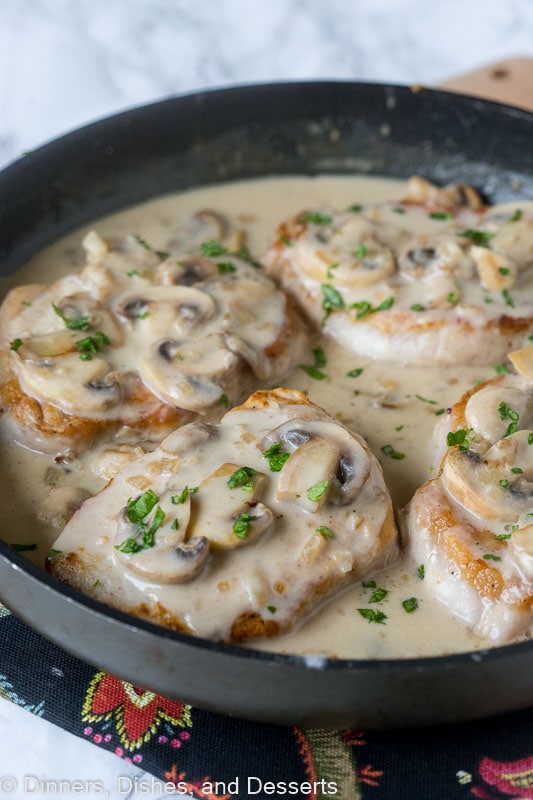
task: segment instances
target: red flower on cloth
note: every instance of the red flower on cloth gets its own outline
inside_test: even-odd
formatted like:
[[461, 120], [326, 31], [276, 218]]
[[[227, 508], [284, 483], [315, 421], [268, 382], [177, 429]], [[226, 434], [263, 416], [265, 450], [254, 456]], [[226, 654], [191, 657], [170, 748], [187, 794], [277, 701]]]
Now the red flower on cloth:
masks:
[[130, 751], [137, 749], [149, 741], [158, 730], [164, 720], [175, 726], [184, 727], [192, 727], [190, 707], [180, 702], [167, 699], [152, 692], [118, 679], [104, 672], [97, 672], [93, 678], [89, 686], [83, 706], [82, 713], [83, 721], [94, 723], [114, 719], [116, 730], [123, 747]]
[[[533, 755], [523, 759], [509, 762], [500, 762], [486, 757], [482, 759], [479, 768], [479, 774], [488, 785], [496, 787], [500, 792], [516, 800], [526, 800], [533, 797]], [[483, 793], [472, 791], [478, 796], [483, 797]]]

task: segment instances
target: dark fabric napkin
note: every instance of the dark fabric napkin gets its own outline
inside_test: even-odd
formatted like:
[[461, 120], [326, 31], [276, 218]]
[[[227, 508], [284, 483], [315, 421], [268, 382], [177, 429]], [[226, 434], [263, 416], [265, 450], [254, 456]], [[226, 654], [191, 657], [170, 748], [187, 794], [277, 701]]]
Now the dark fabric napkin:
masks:
[[180, 793], [210, 800], [291, 797], [300, 800], [373, 800], [450, 800], [472, 798], [518, 800], [533, 798], [533, 714], [527, 710], [473, 723], [427, 729], [386, 732], [343, 731], [291, 728], [256, 723], [210, 713], [160, 696], [120, 680], [78, 660], [39, 635], [0, 605], [0, 695], [33, 713], [145, 770], [166, 789], [172, 783]]

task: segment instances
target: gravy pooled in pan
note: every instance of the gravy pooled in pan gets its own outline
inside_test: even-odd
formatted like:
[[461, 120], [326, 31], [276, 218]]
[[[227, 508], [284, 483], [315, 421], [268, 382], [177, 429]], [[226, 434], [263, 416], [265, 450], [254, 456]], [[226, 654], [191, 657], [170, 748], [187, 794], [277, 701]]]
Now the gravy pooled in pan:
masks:
[[[259, 377], [264, 354], [251, 358], [249, 348], [230, 348], [256, 384], [242, 387], [244, 397], [254, 388], [272, 389], [281, 384], [303, 393], [334, 420], [363, 439], [371, 463], [378, 459], [395, 512], [399, 513], [430, 477], [438, 475], [451, 418], [449, 411], [471, 388], [499, 374], [515, 374], [507, 352], [525, 347], [531, 334], [532, 203], [521, 202], [485, 209], [469, 187], [437, 189], [418, 179], [408, 185], [381, 179], [325, 177], [317, 178], [270, 178], [197, 190], [153, 201], [99, 221], [85, 246], [107, 247], [107, 258], [132, 259], [129, 269], [122, 265], [123, 274], [134, 273], [141, 259], [150, 261], [149, 273], [176, 268], [166, 259], [166, 251], [183, 253], [215, 263], [229, 263], [239, 268], [244, 243], [256, 261], [268, 252], [268, 264], [281, 253], [280, 239], [273, 245], [282, 220], [300, 219], [303, 209], [314, 209], [300, 232], [314, 231], [315, 242], [324, 236], [322, 244], [329, 253], [328, 229], [319, 216], [342, 217], [341, 209], [351, 209], [349, 215], [372, 222], [377, 238], [392, 228], [394, 235], [388, 245], [397, 268], [385, 281], [359, 289], [354, 300], [334, 278], [337, 269], [349, 282], [353, 265], [359, 267], [375, 242], [367, 238], [349, 245], [357, 254], [350, 264], [328, 263], [323, 281], [318, 275], [318, 300], [296, 291], [294, 281], [288, 287], [311, 320], [305, 347], [298, 318], [289, 305], [284, 306], [287, 318], [298, 333], [293, 344], [291, 335], [283, 336], [285, 358], [295, 366], [285, 377]], [[63, 529], [69, 537], [81, 519], [137, 474], [139, 481], [112, 511], [115, 539], [109, 546], [106, 564], [114, 563], [112, 574], [125, 576], [129, 587], [135, 587], [137, 598], [130, 597], [130, 608], [142, 595], [150, 598], [142, 613], [157, 619], [157, 600], [176, 588], [179, 592], [212, 579], [208, 564], [239, 556], [246, 563], [275, 536], [266, 530], [248, 543], [228, 550], [209, 544], [209, 557], [185, 583], [169, 584], [153, 565], [148, 548], [129, 553], [117, 548], [132, 538], [131, 526], [146, 520], [128, 518], [128, 500], [135, 505], [159, 478], [134, 471], [134, 459], [145, 465], [157, 462], [157, 448], [170, 429], [166, 425], [134, 424], [122, 418], [78, 440], [35, 429], [31, 438], [21, 433], [17, 402], [0, 417], [0, 467], [6, 477], [1, 491], [5, 525], [14, 548], [25, 551], [34, 562], [43, 565], [51, 549], [53, 570], [69, 561], [54, 552], [62, 548], [54, 544]], [[343, 658], [378, 658], [438, 655], [486, 647], [492, 640], [483, 631], [471, 632], [472, 616], [452, 613], [437, 594], [432, 566], [441, 555], [430, 547], [420, 552], [407, 546], [405, 529], [399, 555], [390, 561], [395, 549], [393, 544], [366, 555], [347, 588], [344, 580], [337, 584], [338, 593], [321, 603], [318, 591], [309, 590], [293, 620], [283, 616], [289, 606], [268, 600], [272, 586], [247, 575], [251, 617], [242, 617], [243, 610], [222, 581], [214, 602], [215, 610], [227, 605], [226, 620], [248, 620], [244, 626], [229, 633], [230, 638], [275, 632], [293, 626], [292, 632], [250, 639], [251, 647], [276, 651], [325, 655]], [[426, 358], [421, 345], [416, 358], [409, 357], [412, 330], [389, 349], [392, 337], [383, 337], [388, 314], [402, 309], [423, 319], [455, 320], [451, 327], [453, 357]], [[41, 254], [11, 279], [2, 279], [4, 293], [18, 283], [33, 284], [45, 275], [49, 281], [67, 280], [64, 276], [82, 273], [88, 264], [78, 245], [88, 231], [74, 234]], [[200, 490], [189, 498], [193, 502], [169, 504], [179, 523], [175, 529], [159, 484], [152, 490], [159, 499], [149, 512], [148, 534], [161, 515], [156, 508], [161, 505], [166, 520], [153, 530], [154, 543], [167, 521], [169, 529], [158, 545], [174, 542], [188, 548], [187, 536], [193, 537]], [[220, 463], [199, 480], [198, 486], [223, 465], [231, 465], [231, 475], [218, 475], [219, 489], [236, 492], [225, 485], [240, 466], [249, 466], [268, 477], [260, 486], [251, 481], [252, 492], [267, 492], [251, 502], [270, 507], [265, 498], [277, 490], [280, 475], [271, 474], [257, 446], [258, 465], [243, 463], [232, 443], [228, 452], [220, 453]], [[304, 508], [295, 498], [282, 500], [292, 505], [307, 522], [306, 530], [322, 553], [330, 553], [342, 543], [317, 527], [336, 531], [326, 520], [315, 525], [317, 512]], [[399, 280], [402, 245], [425, 237], [451, 239], [456, 247], [419, 246], [417, 259], [430, 259]], [[194, 426], [216, 426], [233, 397], [220, 385], [219, 400], [199, 418], [197, 410], [179, 409], [179, 424], [185, 423], [189, 413], [201, 421]], [[341, 317], [351, 324], [350, 338], [358, 323], [372, 322], [362, 352], [347, 346], [330, 326]], [[466, 342], [468, 337], [458, 335], [457, 320], [475, 320], [477, 345], [485, 347], [479, 361], [468, 353], [459, 359], [457, 341]], [[197, 211], [210, 208], [209, 221], [226, 227], [198, 233], [197, 222], [180, 226], [180, 246], [176, 246], [176, 220], [197, 220]], [[176, 398], [150, 388], [150, 364], [138, 379], [164, 408], [176, 413]], [[327, 470], [337, 464], [334, 481], [343, 483], [349, 475], [341, 468], [329, 442], [317, 461]], [[316, 446], [313, 437], [291, 453], [284, 466], [304, 461], [300, 456]], [[117, 314], [120, 326], [147, 323], [150, 317], [129, 321]], [[12, 364], [21, 358], [22, 345], [6, 353]], [[66, 327], [63, 318], [52, 308], [54, 324], [58, 330]], [[487, 351], [486, 326], [489, 322], [495, 349]], [[266, 598], [267, 609], [255, 617], [259, 597]], [[216, 620], [212, 623], [213, 637], [226, 637]], [[140, 284], [136, 275], [134, 288], [153, 289], [157, 281]], [[288, 251], [297, 246], [296, 238], [281, 242]], [[261, 414], [259, 409], [229, 411], [233, 414]], [[187, 425], [168, 437], [170, 441], [190, 429]], [[328, 506], [346, 511], [328, 495]], [[305, 458], [305, 465], [315, 468], [315, 457]], [[227, 252], [213, 257], [217, 244]], [[71, 518], [83, 500], [96, 494]], [[509, 636], [525, 637], [524, 627]], [[217, 265], [216, 281], [226, 277]], [[247, 531], [260, 521], [247, 519]], [[230, 231], [242, 231], [245, 239], [232, 235]], [[382, 295], [368, 294], [381, 285]], [[243, 269], [252, 269], [255, 276], [258, 267], [245, 264]], [[194, 489], [197, 484], [187, 479], [184, 484]], [[399, 352], [405, 355], [395, 363], [393, 356]], [[173, 276], [166, 285], [171, 290], [175, 285]], [[72, 581], [83, 581], [82, 570]], [[452, 589], [462, 592], [459, 579]], [[27, 397], [41, 403], [29, 390]], [[179, 516], [190, 511], [189, 521]], [[250, 621], [259, 622], [255, 633]], [[70, 310], [62, 315], [70, 320]], [[312, 606], [316, 613], [306, 614]]]

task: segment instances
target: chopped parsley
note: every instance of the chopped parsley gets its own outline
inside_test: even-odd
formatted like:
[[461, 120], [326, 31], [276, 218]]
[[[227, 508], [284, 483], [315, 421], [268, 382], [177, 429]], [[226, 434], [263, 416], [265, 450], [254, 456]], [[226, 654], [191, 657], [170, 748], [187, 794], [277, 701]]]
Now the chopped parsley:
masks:
[[323, 538], [327, 541], [328, 541], [334, 538], [334, 534], [333, 531], [327, 526], [323, 525], [316, 528], [316, 531], [320, 533]]
[[499, 484], [502, 488], [507, 489], [508, 489], [510, 485], [509, 480], [505, 479], [500, 479], [499, 482]]
[[497, 562], [501, 561], [501, 557], [498, 556], [490, 553], [487, 553], [483, 555], [483, 559], [487, 560], [488, 561], [493, 561]]
[[322, 304], [322, 308], [324, 312], [324, 315], [322, 319], [322, 325], [327, 319], [333, 310], [334, 309], [345, 309], [346, 305], [343, 297], [334, 287], [324, 282], [321, 287], [323, 297]]
[[353, 204], [347, 208], [347, 211], [354, 213], [359, 213], [363, 210], [363, 206], [359, 204]]
[[212, 239], [201, 244], [201, 251], [204, 256], [209, 257], [214, 257], [222, 255], [227, 254], [227, 249], [223, 246], [216, 240]]
[[237, 271], [237, 269], [232, 263], [228, 262], [220, 262], [217, 264], [218, 270], [221, 273], [232, 273]]
[[47, 556], [49, 559], [52, 558], [53, 558], [61, 554], [63, 551], [57, 549], [51, 548], [53, 549], [50, 549]]
[[320, 348], [313, 349], [314, 363], [310, 365], [304, 364], [299, 365], [302, 370], [311, 377], [316, 380], [324, 380], [327, 376], [321, 369], [325, 367], [327, 362], [324, 350]]
[[179, 522], [178, 518], [175, 518], [171, 524], [171, 526], [170, 526], [172, 530], [177, 530], [179, 527]]
[[23, 344], [23, 340], [22, 339], [17, 337], [10, 344], [10, 349], [14, 351], [18, 350]]
[[330, 482], [329, 480], [324, 480], [318, 482], [312, 486], [308, 488], [306, 493], [308, 500], [313, 501], [318, 501], [323, 498], [329, 488]]
[[518, 428], [520, 417], [519, 413], [513, 409], [506, 403], [503, 401], [498, 405], [498, 410], [501, 420], [504, 421], [507, 419], [511, 420], [504, 435], [504, 438], [516, 432]]
[[351, 251], [351, 254], [355, 257], [360, 259], [364, 259], [367, 256], [368, 252], [367, 246], [363, 243], [361, 242], [355, 250]]
[[232, 528], [237, 538], [242, 539], [246, 538], [248, 534], [249, 523], [252, 521], [257, 519], [257, 516], [250, 515], [246, 513], [241, 513], [234, 523]]
[[325, 215], [318, 212], [309, 211], [305, 211], [298, 217], [298, 222], [302, 224], [327, 225], [332, 223], [333, 219], [331, 215]]
[[370, 603], [377, 603], [382, 601], [388, 594], [388, 590], [380, 587], [376, 587], [372, 593], [368, 601]]
[[469, 446], [468, 437], [469, 433], [471, 433], [471, 429], [460, 429], [448, 432], [447, 437], [447, 446], [457, 446], [458, 449], [464, 451], [468, 450]]
[[521, 209], [516, 209], [511, 217], [510, 216], [509, 222], [514, 222], [519, 221], [522, 217], [523, 213]]
[[513, 308], [515, 307], [515, 303], [507, 289], [503, 289], [502, 292], [502, 296], [504, 300], [506, 305]]
[[186, 502], [188, 496], [198, 493], [198, 487], [191, 488], [186, 485], [183, 490], [178, 494], [171, 496], [171, 503], [176, 505], [177, 504], [182, 504]]
[[418, 608], [418, 600], [414, 597], [410, 597], [403, 601], [402, 602], [402, 606], [407, 613], [411, 613]]
[[440, 212], [436, 211], [434, 212], [430, 212], [429, 217], [432, 219], [444, 221], [445, 220], [453, 219], [453, 214], [450, 212]]
[[473, 243], [478, 245], [485, 246], [487, 245], [489, 241], [493, 238], [495, 234], [487, 231], [483, 231], [474, 229], [468, 229], [456, 235], [470, 239]]
[[437, 401], [429, 399], [426, 398], [416, 393], [415, 397], [419, 400], [426, 403], [433, 405], [438, 405]]
[[97, 330], [94, 335], [86, 337], [73, 343], [80, 354], [80, 359], [85, 361], [92, 360], [93, 356], [103, 351], [105, 346], [111, 345], [111, 340], [104, 332]]
[[363, 373], [364, 369], [365, 368], [356, 368], [346, 373], [347, 377], [357, 378], [358, 377]]
[[410, 308], [412, 311], [421, 312], [425, 311], [425, 306], [421, 304], [417, 303], [413, 304], [412, 304]]
[[505, 374], [509, 372], [509, 367], [505, 364], [495, 364], [497, 365], [493, 365], [493, 367], [494, 371], [498, 374]]
[[417, 569], [417, 575], [420, 580], [423, 580], [425, 577], [425, 566], [424, 564], [420, 564]]
[[74, 318], [68, 318], [56, 304], [52, 303], [53, 310], [60, 318], [64, 323], [66, 328], [72, 330], [79, 330], [86, 331], [90, 329], [90, 319], [87, 315]]
[[396, 460], [403, 460], [405, 457], [405, 453], [398, 451], [390, 444], [387, 444], [381, 447], [381, 451], [385, 454]]
[[252, 493], [254, 490], [253, 480], [250, 479], [258, 473], [255, 469], [247, 466], [243, 466], [236, 470], [230, 477], [227, 482], [227, 486], [231, 489], [236, 488], [241, 488], [248, 493]]
[[459, 296], [457, 292], [450, 292], [447, 297], [447, 302], [453, 305], [457, 304], [459, 300]]
[[[162, 508], [158, 505], [159, 497], [149, 488], [145, 493], [135, 499], [130, 498], [127, 502], [126, 513], [128, 520], [136, 526], [135, 535], [128, 538], [115, 547], [121, 552], [128, 554], [134, 554], [154, 546], [156, 533], [163, 523], [166, 515]], [[156, 508], [150, 528], [145, 519]], [[137, 538], [142, 534], [142, 539]]]
[[511, 538], [511, 533], [504, 533], [496, 535], [496, 540], [500, 541], [505, 540], [507, 540]]
[[170, 257], [170, 252], [156, 249], [150, 245], [147, 241], [138, 234], [132, 233], [131, 235], [135, 242], [147, 251], [153, 253], [158, 256], [162, 261]]
[[507, 267], [500, 266], [499, 268], [498, 266], [498, 272], [503, 276], [508, 276], [510, 273], [510, 269]]
[[333, 276], [333, 270], [339, 267], [339, 263], [334, 263], [330, 265], [329, 265], [326, 272], [326, 277], [331, 279]]
[[273, 443], [267, 450], [262, 453], [263, 457], [267, 459], [269, 463], [270, 472], [279, 472], [290, 456], [290, 453], [284, 452], [280, 452], [281, 448], [281, 442], [278, 441]]
[[387, 617], [382, 611], [374, 609], [358, 608], [357, 610], [361, 616], [365, 619], [370, 623], [385, 624]]
[[278, 607], [270, 605], [268, 607], [267, 605], [267, 609], [270, 613], [274, 614], [275, 612], [276, 614], [277, 608]]
[[362, 319], [370, 314], [390, 309], [394, 303], [395, 299], [392, 295], [377, 306], [373, 306], [369, 301], [361, 301], [350, 304], [350, 309], [354, 309], [357, 311], [356, 315], [356, 319]]
[[220, 397], [220, 401], [222, 405], [226, 408], [230, 407], [229, 406], [229, 401], [228, 397], [224, 392]]

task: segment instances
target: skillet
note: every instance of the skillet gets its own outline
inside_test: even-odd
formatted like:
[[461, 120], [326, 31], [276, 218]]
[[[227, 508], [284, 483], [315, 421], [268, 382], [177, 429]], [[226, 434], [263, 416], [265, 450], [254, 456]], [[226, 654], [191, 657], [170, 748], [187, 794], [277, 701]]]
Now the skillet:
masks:
[[[234, 179], [287, 174], [361, 174], [405, 178], [415, 173], [441, 184], [458, 180], [476, 186], [489, 202], [533, 200], [533, 114], [519, 109], [442, 91], [386, 85], [339, 82], [312, 82], [234, 87], [173, 98], [125, 112], [72, 132], [24, 156], [0, 173], [0, 272], [5, 275], [17, 268], [42, 247], [93, 219], [158, 195]], [[106, 607], [59, 583], [0, 541], [0, 599], [25, 622], [76, 656], [131, 683], [208, 710], [272, 723], [335, 728], [390, 728], [460, 722], [533, 705], [533, 641], [453, 656], [402, 660], [342, 660], [265, 653], [196, 639], [164, 629]]]

